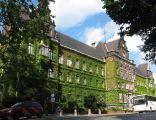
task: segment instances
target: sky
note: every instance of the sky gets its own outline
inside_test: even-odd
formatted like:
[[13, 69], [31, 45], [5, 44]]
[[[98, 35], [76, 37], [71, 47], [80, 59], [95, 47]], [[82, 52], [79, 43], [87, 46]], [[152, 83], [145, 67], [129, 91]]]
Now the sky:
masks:
[[[116, 39], [119, 38], [118, 34], [120, 26], [113, 22], [113, 20], [109, 17], [104, 9], [102, 9], [103, 3], [99, 0], [56, 0], [55, 4], [51, 3], [49, 6], [50, 10], [51, 8], [51, 13], [57, 17], [54, 18], [56, 26], [56, 30], [63, 33], [84, 43], [89, 45], [94, 42], [95, 42], [97, 46], [99, 41], [106, 42], [111, 41]], [[134, 62], [138, 67], [138, 64], [147, 63], [147, 61], [143, 60], [143, 59], [145, 55], [144, 53], [139, 51], [138, 46], [143, 45], [143, 41], [142, 41], [140, 36], [135, 35], [131, 37], [127, 36], [124, 37], [126, 42], [127, 47], [128, 47], [130, 59], [134, 60]], [[151, 65], [151, 70], [152, 70], [155, 81], [156, 81], [156, 65]]]

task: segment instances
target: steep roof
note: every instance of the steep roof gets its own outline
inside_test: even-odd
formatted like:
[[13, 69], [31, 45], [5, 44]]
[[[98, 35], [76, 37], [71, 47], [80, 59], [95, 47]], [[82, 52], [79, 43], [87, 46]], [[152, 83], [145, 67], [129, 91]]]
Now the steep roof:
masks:
[[147, 70], [150, 70], [149, 67], [148, 63], [143, 63], [145, 64], [140, 64], [136, 69], [136, 74], [146, 77], [148, 76], [148, 74]]
[[68, 47], [72, 49], [80, 52], [93, 57], [98, 59], [102, 59], [101, 60], [103, 59], [99, 56], [100, 55], [96, 53], [96, 49], [95, 48], [85, 44], [77, 40], [66, 35], [59, 32], [57, 32], [60, 39], [60, 44], [64, 46]]
[[119, 43], [121, 39], [117, 39], [106, 43], [107, 48], [109, 52], [112, 51], [118, 51]]
[[96, 47], [97, 54], [102, 57], [105, 57], [108, 50], [107, 49], [106, 43], [102, 42], [99, 42], [99, 43]]
[[116, 51], [118, 51], [119, 45], [119, 43], [121, 39], [117, 39], [109, 42], [99, 42], [99, 43], [96, 47], [97, 54], [102, 57], [105, 57], [107, 52]]

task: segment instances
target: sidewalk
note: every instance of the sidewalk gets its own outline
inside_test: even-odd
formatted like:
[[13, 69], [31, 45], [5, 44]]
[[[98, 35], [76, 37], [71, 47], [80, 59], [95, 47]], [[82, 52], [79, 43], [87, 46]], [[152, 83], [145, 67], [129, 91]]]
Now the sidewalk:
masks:
[[76, 116], [73, 115], [75, 114], [64, 114], [61, 116], [54, 114], [49, 114], [49, 116], [58, 117], [63, 117], [61, 118], [66, 117], [64, 118], [73, 117], [91, 117], [93, 116], [97, 117], [106, 116], [119, 115], [133, 114], [135, 114], [135, 112], [128, 112], [126, 113], [114, 113], [100, 114], [89, 114], [91, 115], [85, 114], [79, 114]]

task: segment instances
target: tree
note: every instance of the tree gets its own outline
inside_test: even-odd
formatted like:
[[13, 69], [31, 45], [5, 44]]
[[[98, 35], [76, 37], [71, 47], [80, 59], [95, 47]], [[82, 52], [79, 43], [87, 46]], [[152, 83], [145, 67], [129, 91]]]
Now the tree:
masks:
[[[140, 50], [147, 54], [146, 55], [145, 59], [150, 61], [156, 64], [156, 1], [154, 0], [101, 0], [104, 1], [104, 5], [103, 8], [106, 8], [106, 11], [111, 18], [118, 24], [121, 25], [121, 30], [124, 26], [125, 29], [124, 31], [121, 31], [125, 34], [131, 36], [135, 34], [142, 36], [142, 40], [144, 41], [144, 45], [142, 46], [140, 46]], [[125, 28], [124, 24], [125, 25], [127, 26]]]
[[50, 1], [55, 2], [52, 0], [38, 0], [38, 5], [37, 7], [33, 4], [31, 0], [1, 0], [0, 3], [0, 27], [2, 27], [3, 31], [0, 35], [0, 71], [0, 82], [4, 85], [3, 88], [3, 92], [4, 90], [6, 95], [14, 95], [18, 96], [25, 95], [29, 94], [30, 91], [36, 92], [39, 90], [43, 92], [43, 95], [46, 90], [47, 78], [47, 74], [45, 74], [42, 70], [40, 66], [42, 66], [42, 61], [47, 61], [45, 60], [36, 58], [35, 53], [33, 57], [31, 56], [33, 55], [28, 54], [28, 47], [29, 43], [33, 43], [37, 41], [39, 42], [42, 40], [46, 40], [50, 38], [49, 35], [49, 27], [51, 23], [51, 18], [50, 11], [48, 7]]

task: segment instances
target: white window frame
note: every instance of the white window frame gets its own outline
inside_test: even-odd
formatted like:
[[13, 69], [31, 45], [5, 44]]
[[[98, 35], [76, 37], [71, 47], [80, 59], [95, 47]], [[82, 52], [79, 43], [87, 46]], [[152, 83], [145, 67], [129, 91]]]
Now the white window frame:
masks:
[[87, 69], [87, 67], [86, 62], [83, 62], [83, 67], [82, 68], [85, 72]]
[[50, 67], [48, 70], [48, 78], [53, 78], [53, 71]]
[[59, 77], [58, 75], [59, 80], [62, 80], [62, 74], [63, 73], [59, 72]]
[[48, 52], [48, 48], [45, 46], [41, 46], [40, 50], [40, 54], [45, 56], [49, 55], [47, 54]]
[[69, 74], [67, 74], [66, 78], [67, 82], [71, 82], [71, 75]]
[[102, 71], [101, 75], [104, 76], [104, 68], [102, 66], [101, 73]]
[[79, 60], [76, 60], [75, 64], [75, 68], [78, 69], [79, 69], [80, 64]]
[[28, 48], [28, 52], [29, 54], [33, 54], [33, 48], [31, 43], [29, 43]]
[[67, 57], [67, 66], [71, 67], [72, 64], [71, 57]]
[[75, 79], [76, 83], [80, 83], [80, 78], [77, 74], [75, 77]]
[[52, 49], [48, 49], [48, 57], [51, 61], [53, 58], [53, 50]]
[[87, 85], [87, 81], [85, 77], [84, 80], [84, 85]]
[[99, 72], [99, 69], [97, 64], [96, 66], [96, 74], [100, 73]]
[[63, 55], [59, 55], [59, 64], [63, 64]]

